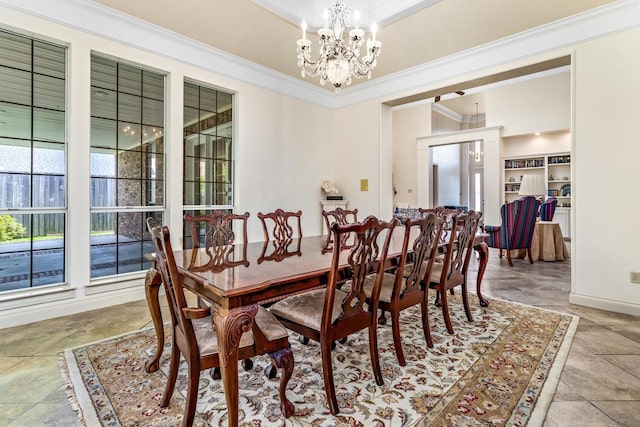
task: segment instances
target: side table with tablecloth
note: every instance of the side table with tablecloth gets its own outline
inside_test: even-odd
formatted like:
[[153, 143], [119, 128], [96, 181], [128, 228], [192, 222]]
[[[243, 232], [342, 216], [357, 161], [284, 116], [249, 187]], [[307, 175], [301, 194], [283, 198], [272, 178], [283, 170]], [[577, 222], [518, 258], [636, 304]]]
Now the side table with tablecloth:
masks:
[[[533, 260], [554, 261], [562, 261], [569, 258], [569, 253], [565, 242], [564, 241], [559, 223], [550, 221], [537, 221], [534, 228], [534, 232], [531, 247], [531, 251]], [[517, 258], [524, 258], [526, 255], [526, 250], [517, 250]]]

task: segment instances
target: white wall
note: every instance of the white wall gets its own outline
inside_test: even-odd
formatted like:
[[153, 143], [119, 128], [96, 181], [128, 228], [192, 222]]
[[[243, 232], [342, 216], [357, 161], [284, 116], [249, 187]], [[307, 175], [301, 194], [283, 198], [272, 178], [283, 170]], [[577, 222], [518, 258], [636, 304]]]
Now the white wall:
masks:
[[[349, 201], [349, 209], [357, 208], [362, 219], [368, 215], [376, 215], [388, 220], [390, 215], [384, 216], [383, 212], [391, 213], [390, 195], [385, 206], [381, 206], [381, 188], [390, 188], [391, 182], [391, 143], [386, 143], [382, 146], [380, 123], [381, 117], [381, 107], [379, 102], [370, 101], [359, 104], [334, 110], [333, 115], [332, 141], [334, 142], [334, 169], [335, 183], [341, 190], [345, 199]], [[360, 184], [361, 179], [368, 179], [368, 191], [361, 191]], [[385, 154], [383, 161], [387, 164], [385, 176], [382, 176], [381, 153]]]
[[568, 130], [570, 126], [570, 71], [566, 71], [544, 77], [528, 79], [517, 83], [497, 87], [487, 90], [485, 94], [486, 116], [486, 123], [488, 127], [495, 126], [503, 126], [503, 137], [515, 135], [564, 130]]
[[520, 135], [502, 139], [501, 154], [502, 158], [524, 156], [530, 156], [543, 154], [562, 153], [571, 152], [572, 146], [572, 140], [570, 131], [563, 131], [544, 134], [538, 136], [532, 135]]
[[571, 302], [640, 315], [640, 285], [630, 283], [630, 271], [640, 271], [640, 228], [637, 221], [640, 216], [640, 169], [639, 165], [640, 153], [640, 139], [637, 115], [640, 110], [640, 58], [636, 53], [640, 44], [640, 30], [636, 29], [586, 43], [577, 47], [575, 54], [575, 104], [573, 162], [573, 210], [575, 214], [573, 224], [572, 266], [573, 273]]
[[424, 103], [393, 110], [392, 130], [393, 134], [393, 178], [397, 193], [394, 197], [394, 203], [408, 203], [412, 207], [418, 207], [417, 200], [417, 187], [416, 138], [429, 135], [431, 127], [431, 109], [429, 104]]

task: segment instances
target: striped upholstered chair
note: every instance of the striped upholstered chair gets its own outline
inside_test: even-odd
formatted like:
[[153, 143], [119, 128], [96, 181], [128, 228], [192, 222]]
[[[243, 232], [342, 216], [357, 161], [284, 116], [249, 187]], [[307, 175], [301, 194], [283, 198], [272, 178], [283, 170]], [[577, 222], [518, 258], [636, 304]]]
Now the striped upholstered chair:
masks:
[[550, 197], [544, 202], [540, 204], [539, 212], [540, 220], [545, 221], [552, 221], [557, 204], [557, 199], [554, 197]]
[[530, 263], [534, 263], [531, 252], [531, 244], [536, 220], [540, 203], [534, 196], [526, 196], [512, 202], [504, 204], [501, 208], [502, 225], [498, 226], [485, 225], [484, 230], [488, 235], [487, 242], [488, 246], [500, 249], [500, 257], [502, 257], [503, 250], [506, 250], [509, 265], [513, 266], [511, 255], [511, 250], [516, 249], [526, 249]]

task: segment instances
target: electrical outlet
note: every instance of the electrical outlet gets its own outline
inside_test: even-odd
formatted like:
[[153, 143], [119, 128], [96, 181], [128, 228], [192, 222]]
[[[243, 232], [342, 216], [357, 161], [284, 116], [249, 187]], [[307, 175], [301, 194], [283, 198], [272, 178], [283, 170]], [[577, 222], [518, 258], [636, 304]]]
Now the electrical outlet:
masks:
[[630, 272], [630, 281], [631, 283], [640, 284], [640, 272], [632, 272], [634, 271]]

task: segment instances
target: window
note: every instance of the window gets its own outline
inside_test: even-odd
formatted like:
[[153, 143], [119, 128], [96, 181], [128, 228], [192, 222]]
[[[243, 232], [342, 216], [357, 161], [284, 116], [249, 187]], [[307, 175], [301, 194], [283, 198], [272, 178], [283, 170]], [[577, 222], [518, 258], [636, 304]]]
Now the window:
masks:
[[161, 224], [164, 208], [164, 76], [138, 67], [102, 57], [93, 54], [91, 61], [91, 277], [94, 278], [143, 270], [150, 267], [143, 255], [154, 251], [146, 228], [146, 218], [151, 216]]
[[[189, 82], [184, 83], [184, 199], [185, 213], [192, 215], [201, 215], [214, 210], [224, 209], [230, 211], [233, 205], [233, 95], [217, 90]], [[189, 227], [184, 227], [184, 244], [186, 248], [192, 247]]]
[[66, 86], [65, 82], [66, 48], [8, 32], [0, 31], [0, 266], [0, 292], [61, 283], [65, 283], [66, 177], [66, 127]]

